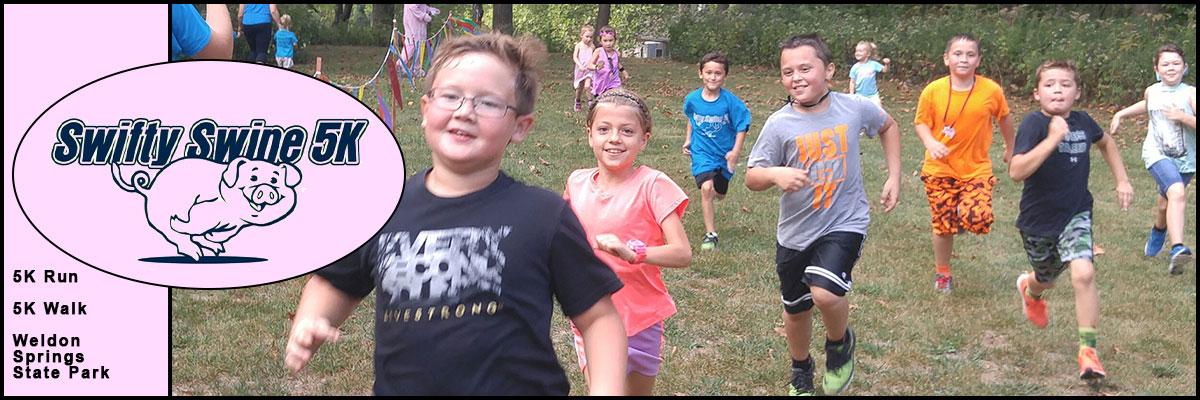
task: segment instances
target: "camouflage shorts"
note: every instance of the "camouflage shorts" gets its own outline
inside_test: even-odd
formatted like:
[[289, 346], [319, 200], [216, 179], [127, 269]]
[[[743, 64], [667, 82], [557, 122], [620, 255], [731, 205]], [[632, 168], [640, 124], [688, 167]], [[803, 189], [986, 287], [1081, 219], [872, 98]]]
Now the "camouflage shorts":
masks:
[[1036, 278], [1039, 283], [1048, 284], [1053, 283], [1067, 266], [1071, 260], [1082, 259], [1093, 261], [1091, 219], [1090, 210], [1074, 215], [1058, 238], [1053, 238], [1029, 235], [1021, 231], [1025, 250], [1034, 269]]

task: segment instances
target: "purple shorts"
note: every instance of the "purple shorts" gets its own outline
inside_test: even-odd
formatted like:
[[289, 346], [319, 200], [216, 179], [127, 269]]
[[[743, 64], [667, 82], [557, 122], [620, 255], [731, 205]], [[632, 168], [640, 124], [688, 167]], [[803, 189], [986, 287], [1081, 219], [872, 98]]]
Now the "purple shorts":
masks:
[[[627, 373], [636, 372], [646, 376], [657, 376], [662, 362], [661, 354], [663, 339], [663, 322], [661, 321], [628, 338]], [[582, 370], [586, 369], [587, 363], [583, 340], [578, 331], [573, 327], [575, 342], [575, 347], [579, 364]]]

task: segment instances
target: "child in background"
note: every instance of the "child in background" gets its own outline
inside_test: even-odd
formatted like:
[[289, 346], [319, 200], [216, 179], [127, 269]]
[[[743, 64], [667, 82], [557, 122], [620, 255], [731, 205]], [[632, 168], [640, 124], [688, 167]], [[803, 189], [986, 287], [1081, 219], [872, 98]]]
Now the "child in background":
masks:
[[702, 207], [706, 233], [700, 248], [707, 250], [717, 249], [718, 237], [715, 227], [714, 199], [724, 199], [750, 124], [750, 113], [744, 102], [722, 87], [728, 75], [728, 60], [722, 53], [709, 53], [702, 58], [698, 74], [704, 85], [687, 95], [684, 101], [684, 113], [689, 119], [682, 152], [692, 158], [691, 171], [702, 194]]
[[857, 61], [850, 69], [850, 75], [849, 94], [858, 94], [866, 97], [882, 109], [881, 101], [876, 84], [876, 73], [887, 72], [890, 62], [889, 58], [882, 58], [882, 64], [872, 59], [877, 53], [877, 46], [873, 42], [863, 40], [856, 45], [854, 56]]
[[859, 256], [870, 219], [870, 207], [862, 182], [859, 132], [865, 130], [870, 137], [880, 136], [889, 176], [883, 187], [880, 202], [888, 213], [897, 203], [900, 190], [900, 138], [896, 122], [883, 110], [861, 97], [832, 92], [827, 85], [836, 72], [828, 47], [817, 35], [799, 35], [781, 43], [781, 82], [789, 97], [789, 103], [768, 118], [750, 154], [745, 183], [750, 190], [761, 191], [777, 186], [782, 190], [776, 248], [776, 269], [780, 278], [786, 336], [792, 361], [789, 395], [812, 395], [814, 364], [809, 354], [813, 325], [813, 305], [819, 309], [825, 326], [825, 350], [827, 355], [823, 389], [826, 394], [840, 393], [848, 387], [854, 375], [853, 357], [856, 341], [854, 330], [848, 324], [850, 305], [846, 295], [851, 288], [852, 270]]
[[374, 392], [378, 395], [503, 395], [532, 394], [565, 396], [570, 386], [549, 337], [553, 295], [586, 340], [591, 360], [589, 393], [597, 396], [624, 394], [626, 331], [609, 296], [623, 286], [612, 270], [595, 256], [573, 210], [559, 195], [515, 181], [498, 169], [508, 145], [522, 141], [532, 126], [544, 46], [531, 36], [518, 39], [495, 33], [454, 38], [442, 45], [434, 59], [421, 101], [422, 123], [434, 165], [404, 182], [403, 204], [377, 234], [354, 253], [318, 271], [305, 285], [286, 349], [285, 366], [296, 372], [305, 365], [323, 342], [339, 338], [338, 327], [361, 300], [376, 287]]
[[[628, 337], [626, 395], [651, 396], [662, 359], [663, 321], [676, 312], [676, 307], [662, 280], [661, 267], [682, 268], [691, 264], [691, 249], [681, 220], [689, 199], [668, 175], [644, 165], [635, 167], [636, 156], [647, 147], [651, 130], [651, 117], [647, 106], [636, 94], [615, 88], [599, 96], [587, 119], [588, 141], [599, 167], [576, 170], [569, 177], [563, 197], [568, 200], [581, 222], [599, 258], [611, 267], [626, 286], [612, 295], [612, 301], [621, 316]], [[576, 331], [575, 340], [579, 363], [586, 377], [590, 372], [584, 338]]]
[[1034, 97], [1042, 107], [1022, 119], [1017, 134], [1009, 175], [1016, 182], [1025, 181], [1017, 224], [1026, 252], [1035, 272], [1019, 275], [1017, 286], [1026, 318], [1040, 329], [1048, 325], [1047, 303], [1043, 296], [1065, 269], [1069, 268], [1075, 295], [1080, 348], [1077, 357], [1081, 379], [1103, 378], [1106, 374], [1096, 355], [1096, 346], [1100, 301], [1095, 279], [1092, 246], [1092, 213], [1093, 199], [1088, 189], [1090, 165], [1088, 148], [1094, 143], [1107, 162], [1117, 184], [1116, 191], [1120, 208], [1126, 211], [1134, 195], [1116, 144], [1086, 112], [1070, 109], [1080, 96], [1078, 73], [1073, 62], [1056, 60], [1043, 63], [1037, 70]]
[[1011, 158], [1014, 136], [1012, 118], [1001, 86], [992, 80], [975, 74], [981, 59], [979, 40], [970, 35], [957, 35], [948, 40], [943, 58], [944, 63], [950, 70], [950, 76], [930, 82], [921, 93], [915, 118], [916, 132], [927, 150], [921, 177], [926, 189], [932, 217], [932, 238], [935, 262], [935, 290], [946, 294], [950, 293], [952, 281], [950, 266], [954, 237], [960, 230], [987, 235], [994, 220], [992, 205], [992, 192], [995, 184], [989, 152], [993, 137], [992, 120], [997, 119], [1005, 144], [1003, 160], [1007, 164]]
[[591, 69], [595, 71], [592, 85], [593, 95], [597, 96], [609, 90], [621, 87], [623, 78], [628, 81], [629, 75], [620, 64], [620, 54], [615, 48], [617, 37], [614, 29], [608, 26], [603, 26], [599, 32], [600, 43], [602, 47], [596, 50], [588, 64]]
[[284, 68], [291, 69], [294, 64], [293, 59], [294, 50], [293, 46], [298, 42], [298, 38], [290, 31], [291, 27], [291, 18], [289, 14], [283, 14], [280, 18], [280, 30], [276, 32], [274, 38], [276, 42], [276, 56], [277, 66]]
[[592, 58], [595, 47], [592, 42], [592, 38], [594, 31], [590, 24], [585, 22], [580, 31], [580, 40], [575, 45], [572, 59], [575, 63], [573, 85], [575, 89], [575, 103], [574, 110], [577, 112], [582, 110], [582, 94], [591, 92], [592, 78], [594, 74], [588, 63]]
[[1196, 171], [1196, 88], [1182, 81], [1188, 70], [1182, 49], [1172, 44], [1160, 47], [1154, 57], [1154, 68], [1160, 81], [1144, 90], [1144, 99], [1116, 113], [1113, 117], [1110, 130], [1115, 134], [1123, 117], [1149, 113], [1148, 133], [1142, 147], [1142, 156], [1145, 166], [1158, 184], [1157, 220], [1151, 230], [1144, 250], [1147, 257], [1154, 257], [1160, 252], [1168, 235], [1172, 244], [1168, 269], [1170, 274], [1179, 274], [1194, 261], [1194, 253], [1184, 243], [1184, 219], [1187, 207], [1186, 200], [1186, 191]]

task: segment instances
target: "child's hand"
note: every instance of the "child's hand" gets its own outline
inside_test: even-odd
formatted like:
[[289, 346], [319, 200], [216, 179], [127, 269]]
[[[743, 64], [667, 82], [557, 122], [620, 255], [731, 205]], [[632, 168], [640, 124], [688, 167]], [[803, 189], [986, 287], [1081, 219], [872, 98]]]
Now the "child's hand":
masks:
[[734, 168], [737, 164], [737, 160], [739, 156], [738, 152], [733, 151], [729, 151], [725, 156], [727, 162], [728, 170], [732, 172], [736, 168]]
[[623, 79], [623, 80], [628, 81], [630, 78], [629, 74], [625, 71], [621, 71]]
[[890, 64], [890, 58], [883, 58], [882, 61], [882, 63], [886, 65]]
[[1164, 115], [1170, 120], [1179, 122], [1183, 120], [1186, 116], [1188, 115], [1179, 108], [1176, 108], [1173, 104], [1163, 110]]
[[1053, 139], [1055, 143], [1061, 142], [1067, 136], [1069, 129], [1066, 120], [1060, 116], [1056, 115], [1051, 118], [1048, 129], [1048, 138]]
[[326, 341], [337, 341], [340, 337], [340, 332], [326, 320], [321, 318], [307, 318], [296, 322], [292, 329], [286, 348], [285, 366], [293, 372], [297, 372], [303, 368], [311, 358], [317, 349]]
[[879, 203], [885, 206], [885, 212], [890, 212], [895, 207], [898, 202], [899, 192], [899, 181], [891, 179], [888, 179], [883, 187], [883, 189]]
[[691, 156], [690, 145], [690, 139], [686, 141], [685, 141], [682, 147], [682, 150], [683, 154], [689, 157]]
[[1110, 130], [1109, 134], [1112, 135], [1116, 134], [1117, 130], [1119, 129], [1121, 118], [1119, 114], [1114, 114], [1113, 118], [1110, 124]]
[[791, 193], [797, 191], [806, 184], [811, 185], [812, 183], [807, 174], [809, 170], [787, 167], [775, 170], [774, 183], [787, 193]]
[[624, 260], [631, 263], [635, 261], [637, 254], [631, 249], [615, 235], [611, 234], [602, 234], [596, 236], [597, 245], [596, 249], [604, 251]]
[[923, 143], [933, 159], [940, 159], [948, 155], [950, 151], [947, 146], [935, 139], [930, 140]]
[[1123, 211], [1127, 211], [1132, 202], [1133, 196], [1133, 190], [1129, 181], [1127, 180], [1118, 183], [1116, 190], [1119, 206]]

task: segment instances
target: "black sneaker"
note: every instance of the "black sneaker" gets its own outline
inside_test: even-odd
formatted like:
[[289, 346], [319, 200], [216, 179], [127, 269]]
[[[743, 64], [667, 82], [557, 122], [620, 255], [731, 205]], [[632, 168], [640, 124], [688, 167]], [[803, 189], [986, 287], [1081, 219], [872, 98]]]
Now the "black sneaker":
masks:
[[815, 391], [813, 383], [814, 365], [811, 365], [807, 370], [800, 368], [791, 367], [791, 377], [789, 387], [789, 396], [811, 396], [815, 395]]
[[717, 234], [714, 232], [708, 232], [705, 236], [701, 245], [701, 249], [706, 250], [714, 250], [717, 248], [718, 240]]

